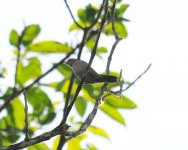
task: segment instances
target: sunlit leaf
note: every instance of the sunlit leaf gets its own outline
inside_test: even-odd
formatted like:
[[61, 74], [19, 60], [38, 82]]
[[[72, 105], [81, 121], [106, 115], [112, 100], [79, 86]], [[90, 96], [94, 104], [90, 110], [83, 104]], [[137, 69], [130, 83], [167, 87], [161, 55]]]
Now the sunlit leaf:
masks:
[[109, 51], [104, 47], [101, 47], [97, 48], [97, 53], [107, 53]]
[[53, 150], [57, 150], [60, 139], [60, 136], [57, 136], [54, 141], [53, 144]]
[[109, 139], [109, 137], [108, 133], [101, 128], [99, 128], [94, 126], [90, 126], [86, 129], [89, 131], [95, 134], [103, 137], [107, 139]]
[[30, 25], [26, 27], [23, 32], [22, 38], [22, 42], [24, 46], [26, 46], [30, 44], [30, 42], [31, 44], [33, 40], [37, 37], [40, 32], [40, 30], [41, 30], [39, 25]]
[[[63, 93], [67, 93], [68, 92], [68, 88], [70, 83], [70, 80], [66, 80], [63, 85], [61, 90]], [[78, 84], [74, 82], [73, 86], [72, 87], [71, 95], [74, 95], [77, 89]]]
[[115, 22], [115, 27], [116, 31], [120, 37], [125, 38], [129, 35], [128, 34], [126, 27], [120, 22]]
[[[119, 110], [113, 107], [107, 103], [105, 103], [101, 106], [100, 107], [100, 108], [103, 112], [116, 121], [124, 125], [125, 125], [125, 122], [123, 117], [119, 111], [117, 111]], [[89, 101], [93, 103], [95, 103], [95, 98], [92, 98], [87, 91], [83, 89], [82, 91], [83, 91], [84, 98]]]
[[87, 104], [87, 103], [82, 97], [78, 97], [75, 103], [76, 109], [80, 116], [83, 116], [86, 110]]
[[[120, 22], [116, 22], [114, 23], [117, 34], [122, 38], [126, 38], [128, 35], [128, 33], [126, 27]], [[104, 33], [107, 35], [113, 35], [112, 29], [112, 25], [110, 24], [109, 24], [105, 26], [104, 29]]]
[[74, 138], [68, 141], [68, 150], [81, 150], [80, 139], [78, 138]]
[[116, 108], [117, 108], [132, 109], [137, 107], [135, 103], [131, 100], [128, 98], [124, 96], [123, 96], [120, 98], [114, 95], [111, 95], [106, 98], [106, 103], [107, 103]]
[[8, 115], [7, 117], [9, 124], [11, 123], [13, 127], [20, 129], [23, 129], [24, 125], [24, 118], [25, 120], [24, 111], [24, 106], [22, 102], [17, 98], [15, 99], [12, 101], [11, 100], [11, 105], [10, 105], [7, 107]]
[[26, 82], [31, 79], [33, 79], [41, 75], [41, 64], [38, 58], [37, 57], [33, 57], [29, 59], [28, 58], [28, 62], [29, 62], [27, 66], [23, 66], [23, 65], [20, 61], [18, 68], [17, 79], [19, 84], [22, 85]]
[[119, 111], [115, 108], [106, 103], [105, 103], [101, 106], [100, 107], [100, 108], [103, 112], [116, 121], [124, 125], [125, 125], [125, 122], [123, 117]]
[[87, 48], [89, 48], [89, 50], [92, 50], [94, 47], [96, 40], [96, 36], [93, 37], [88, 41], [86, 43]]
[[[76, 30], [78, 31], [82, 29], [78, 27], [77, 24], [73, 23], [69, 28], [69, 32]], [[89, 23], [84, 23], [83, 21], [79, 20], [78, 23], [80, 25], [83, 27], [87, 25]]]
[[63, 43], [65, 44], [59, 42], [53, 41], [43, 41], [41, 42], [37, 42], [39, 43], [32, 44], [28, 47], [27, 51], [41, 53], [66, 53], [71, 52], [72, 48], [66, 43]]
[[10, 33], [9, 40], [11, 45], [16, 46], [14, 47], [18, 47], [19, 43], [19, 36], [16, 30], [12, 30]]
[[88, 150], [98, 150], [96, 146], [92, 144], [87, 144], [87, 146]]

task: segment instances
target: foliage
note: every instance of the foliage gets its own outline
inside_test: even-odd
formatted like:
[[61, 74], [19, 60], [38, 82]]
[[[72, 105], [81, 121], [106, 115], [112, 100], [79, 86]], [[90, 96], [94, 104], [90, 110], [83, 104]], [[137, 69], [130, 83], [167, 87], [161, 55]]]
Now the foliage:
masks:
[[[35, 132], [38, 128], [49, 124], [55, 120], [57, 111], [56, 110], [57, 104], [56, 106], [53, 98], [52, 100], [50, 94], [46, 89], [46, 87], [50, 88], [59, 93], [62, 93], [62, 99], [66, 99], [70, 82], [70, 78], [72, 73], [70, 68], [61, 63], [55, 68], [63, 79], [59, 81], [54, 80], [47, 83], [40, 83], [38, 79], [42, 78], [46, 74], [42, 70], [44, 64], [45, 64], [39, 56], [58, 54], [66, 56], [75, 49], [70, 45], [68, 41], [65, 44], [58, 41], [45, 41], [35, 42], [36, 38], [40, 34], [41, 30], [40, 26], [36, 24], [32, 24], [25, 27], [21, 33], [18, 33], [14, 28], [10, 33], [9, 40], [11, 45], [17, 50], [13, 52], [18, 61], [15, 78], [16, 82], [14, 88], [12, 85], [8, 85], [0, 97], [0, 100], [3, 104], [7, 98], [17, 90], [23, 89], [23, 87], [27, 87], [32, 82], [39, 83], [29, 87], [27, 91], [27, 97], [29, 108], [29, 113], [28, 117], [29, 121], [29, 133], [30, 137], [33, 137]], [[24, 112], [24, 106], [23, 97], [19, 95], [19, 96], [13, 99], [8, 106], [4, 108], [5, 115], [0, 117], [0, 146], [7, 146], [15, 143], [23, 137], [25, 124], [24, 121], [25, 117]], [[81, 93], [75, 103], [75, 108], [77, 112], [74, 116], [79, 116], [79, 121], [75, 121], [74, 117], [70, 118], [70, 125], [79, 127], [81, 125], [80, 121], [85, 117], [88, 109], [88, 105], [93, 105], [101, 89], [102, 84], [92, 85], [87, 84], [82, 87]], [[114, 95], [110, 95], [106, 99], [104, 103], [100, 108], [101, 112], [104, 113], [113, 120], [123, 125], [126, 125], [123, 115], [119, 110], [122, 109], [131, 109], [136, 108], [136, 104], [126, 96], [118, 97]], [[83, 146], [81, 142], [88, 138], [87, 133], [89, 132], [109, 140], [110, 138], [107, 132], [102, 128], [91, 125], [88, 128], [86, 133], [68, 141], [68, 150], [86, 149], [89, 150], [97, 150], [97, 147], [92, 143], [87, 143]], [[128, 35], [126, 27], [124, 24], [125, 20], [124, 15], [129, 5], [123, 3], [119, 0], [114, 11], [115, 20], [114, 24], [118, 35], [122, 38], [126, 38]], [[99, 11], [100, 7], [89, 4], [84, 8], [78, 9], [77, 13], [78, 17], [77, 23], [83, 27], [89, 27], [95, 20]], [[87, 40], [85, 44], [85, 47], [88, 52], [92, 52], [94, 46], [96, 41], [96, 34], [91, 34], [99, 30], [101, 17], [98, 18], [99, 23], [95, 24], [87, 36]], [[110, 5], [106, 23], [102, 32], [103, 35], [107, 37], [113, 35], [111, 20], [111, 5]], [[103, 46], [99, 46], [97, 49], [96, 56], [103, 58], [110, 50]], [[44, 142], [28, 147], [28, 150], [43, 149], [50, 149]], [[69, 32], [75, 32], [82, 33], [83, 31], [75, 22], [69, 27]], [[4, 73], [9, 71], [4, 68], [0, 68], [0, 78], [5, 79], [8, 74]], [[71, 98], [74, 96], [79, 82], [76, 80], [73, 85], [71, 93]], [[58, 135], [53, 143], [53, 149], [57, 149], [60, 138]], [[120, 85], [116, 83], [108, 86], [109, 90], [117, 89]], [[120, 75], [116, 72], [111, 72], [111, 74]]]

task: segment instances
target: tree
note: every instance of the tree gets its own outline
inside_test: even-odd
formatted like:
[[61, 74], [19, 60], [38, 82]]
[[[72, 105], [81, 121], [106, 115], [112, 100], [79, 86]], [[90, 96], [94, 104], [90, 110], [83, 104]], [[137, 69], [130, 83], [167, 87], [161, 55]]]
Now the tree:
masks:
[[[123, 16], [129, 5], [123, 4], [121, 0], [103, 0], [101, 6], [96, 6], [89, 4], [83, 9], [78, 9], [78, 20], [74, 18], [70, 8], [66, 0], [64, 0], [67, 7], [73, 20], [73, 24], [70, 25], [69, 32], [78, 32], [82, 38], [80, 42], [71, 45], [69, 41], [63, 43], [55, 41], [48, 41], [34, 42], [41, 30], [40, 26], [35, 24], [25, 26], [22, 32], [20, 33], [13, 29], [10, 34], [10, 43], [16, 49], [14, 53], [16, 60], [14, 79], [14, 85], [9, 85], [4, 89], [2, 89], [0, 112], [3, 114], [0, 120], [0, 143], [1, 149], [19, 149], [28, 147], [28, 149], [49, 149], [47, 145], [41, 142], [48, 140], [53, 137], [57, 137], [52, 148], [61, 150], [66, 142], [69, 150], [83, 149], [80, 144], [88, 136], [84, 133], [87, 129], [90, 133], [96, 134], [108, 139], [109, 137], [105, 130], [99, 127], [93, 126], [92, 122], [98, 110], [106, 114], [114, 120], [125, 126], [124, 118], [118, 109], [131, 109], [136, 108], [136, 104], [132, 100], [121, 94], [134, 84], [149, 68], [149, 67], [131, 83], [123, 80], [121, 76], [122, 72], [119, 73], [110, 71], [110, 66], [115, 49], [117, 45], [122, 39], [127, 37], [127, 31], [124, 22], [129, 20]], [[90, 51], [90, 56], [88, 68], [91, 66], [94, 57], [99, 57], [103, 58], [103, 55], [108, 54], [106, 69], [105, 74], [110, 74], [119, 77], [120, 82], [111, 84], [106, 83], [102, 84], [84, 84], [84, 78], [80, 82], [74, 75], [69, 67], [63, 63], [73, 55], [80, 59], [84, 56], [83, 50]], [[39, 127], [47, 125], [54, 121], [57, 113], [56, 109], [57, 105], [50, 97], [51, 93], [48, 93], [47, 87], [53, 89], [53, 92], [62, 93], [63, 102], [61, 102], [62, 116], [61, 120], [58, 125], [51, 130], [43, 133], [37, 136], [35, 134]], [[62, 58], [45, 71], [42, 71], [42, 67], [45, 63], [39, 58], [44, 57], [58, 53]], [[110, 50], [98, 43], [102, 34], [106, 37], [112, 36], [116, 38]], [[63, 80], [57, 81], [53, 80], [49, 82], [43, 81], [46, 76], [51, 74], [54, 70], [58, 71]], [[0, 74], [1, 80], [6, 80], [7, 67], [0, 67]], [[70, 116], [70, 111], [75, 107], [80, 119], [79, 121], [75, 121], [74, 116]], [[86, 144], [84, 148], [90, 150], [97, 149], [94, 144]], [[92, 103], [93, 109], [86, 115], [86, 107]], [[73, 125], [77, 129], [72, 131], [68, 128]], [[25, 136], [24, 140], [18, 141]], [[82, 121], [85, 117], [86, 119]]]

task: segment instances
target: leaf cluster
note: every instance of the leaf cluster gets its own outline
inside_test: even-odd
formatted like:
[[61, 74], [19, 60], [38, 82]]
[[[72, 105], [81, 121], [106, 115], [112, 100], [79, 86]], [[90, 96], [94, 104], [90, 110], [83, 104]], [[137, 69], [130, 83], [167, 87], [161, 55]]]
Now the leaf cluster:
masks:
[[[49, 125], [56, 117], [57, 112], [56, 109], [58, 103], [54, 103], [55, 99], [53, 99], [46, 89], [47, 87], [58, 93], [62, 93], [62, 100], [61, 104], [64, 103], [67, 97], [71, 77], [72, 73], [71, 69], [61, 62], [46, 73], [42, 71], [43, 66], [45, 63], [40, 58], [40, 56], [58, 54], [69, 57], [69, 54], [75, 50], [68, 42], [62, 43], [58, 41], [49, 40], [36, 42], [36, 38], [40, 35], [41, 29], [39, 25], [35, 24], [32, 24], [24, 27], [23, 31], [19, 34], [14, 28], [10, 33], [9, 39], [10, 43], [15, 49], [13, 52], [17, 60], [17, 67], [15, 71], [15, 86], [9, 85], [1, 94], [0, 99], [3, 103], [12, 95], [26, 87], [27, 87], [27, 98], [29, 106], [29, 113], [28, 117], [29, 121], [29, 134], [32, 138], [36, 130], [45, 125]], [[23, 138], [25, 125], [24, 107], [22, 96], [18, 96], [13, 98], [4, 110], [5, 114], [0, 119], [0, 146], [8, 146]], [[99, 16], [96, 23], [95, 23], [100, 7], [89, 4], [84, 8], [79, 9], [77, 13], [78, 17], [77, 23], [70, 24], [69, 32], [84, 32], [77, 24], [81, 26], [85, 29], [92, 26], [86, 37], [84, 45], [88, 52], [92, 52], [96, 42], [98, 32], [100, 28], [100, 23], [103, 16]], [[102, 88], [102, 84], [84, 84], [75, 103], [74, 108], [77, 112], [76, 114], [69, 118], [69, 123], [73, 126], [79, 128], [84, 117], [86, 117], [89, 105], [93, 105]], [[136, 108], [136, 104], [129, 98], [125, 96], [119, 97], [112, 95], [106, 97], [104, 104], [101, 105], [99, 109], [114, 121], [126, 126], [126, 123], [122, 113], [120, 110], [125, 109], [132, 109]], [[122, 38], [126, 38], [128, 35], [126, 27], [124, 24], [125, 19], [124, 15], [129, 5], [124, 4], [119, 0], [117, 2], [117, 6], [114, 11], [115, 22], [114, 23], [117, 34]], [[68, 149], [71, 150], [83, 149], [81, 142], [90, 137], [86, 133], [68, 141]], [[45, 83], [38, 82], [42, 78], [49, 73], [55, 68], [63, 79], [56, 82], [56, 80]], [[114, 36], [111, 20], [111, 5], [110, 5], [106, 22], [103, 29], [102, 34], [106, 36]], [[87, 129], [88, 132], [102, 137], [108, 140], [110, 139], [108, 133], [103, 129], [94, 125], [90, 125]], [[104, 46], [97, 47], [96, 55], [101, 58], [110, 51]], [[28, 150], [43, 149], [50, 149], [44, 142], [28, 147]], [[79, 81], [76, 79], [72, 86], [72, 89], [70, 95], [70, 99], [73, 98], [78, 87]], [[84, 148], [88, 150], [95, 150], [98, 148], [92, 143], [85, 143]], [[119, 83], [108, 84], [108, 90], [113, 90], [119, 88]], [[0, 78], [6, 78], [6, 73], [8, 70], [0, 68]], [[61, 137], [58, 135], [54, 142], [53, 149], [57, 148]], [[114, 75], [119, 76], [119, 73], [115, 72], [109, 72]], [[78, 121], [75, 121], [75, 116], [79, 116]], [[30, 83], [38, 83], [29, 87]], [[102, 97], [104, 97], [109, 93], [105, 92]], [[77, 45], [81, 50], [81, 43]], [[127, 85], [125, 81], [124, 85]]]

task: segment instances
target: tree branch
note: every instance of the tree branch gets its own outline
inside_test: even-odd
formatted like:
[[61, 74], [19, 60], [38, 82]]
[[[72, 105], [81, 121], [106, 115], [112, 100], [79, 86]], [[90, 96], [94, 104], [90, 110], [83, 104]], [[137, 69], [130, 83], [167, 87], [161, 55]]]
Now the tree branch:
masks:
[[67, 2], [67, 0], [64, 0], [64, 1], [69, 12], [74, 22], [80, 29], [84, 29], [84, 27], [83, 27], [76, 21], [70, 8]]
[[69, 126], [65, 125], [64, 124], [63, 128], [59, 129], [60, 128], [56, 128], [48, 132], [46, 132], [38, 136], [27, 140], [28, 141], [23, 140], [23, 141], [16, 144], [10, 145], [12, 146], [2, 147], [0, 150], [11, 150], [22, 149], [32, 145], [34, 145], [43, 141], [49, 140], [51, 138], [60, 134], [64, 134], [67, 135], [66, 129], [67, 130]]
[[24, 95], [25, 109], [24, 108], [25, 116], [25, 141], [28, 141], [29, 140], [28, 129], [28, 111], [27, 98], [26, 92], [25, 89], [23, 93]]

